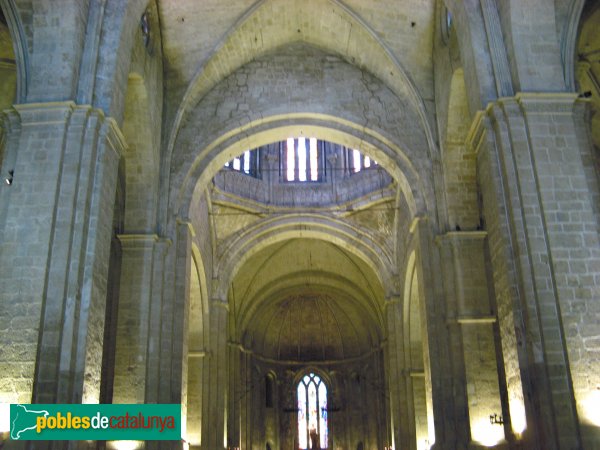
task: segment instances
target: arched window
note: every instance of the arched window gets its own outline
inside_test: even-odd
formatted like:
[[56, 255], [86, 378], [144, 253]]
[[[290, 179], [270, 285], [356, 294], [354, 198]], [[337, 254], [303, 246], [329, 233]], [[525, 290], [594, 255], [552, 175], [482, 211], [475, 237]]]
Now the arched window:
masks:
[[345, 166], [348, 172], [347, 173], [353, 174], [365, 169], [373, 167], [378, 166], [378, 163], [370, 158], [369, 156], [362, 154], [358, 149], [345, 148]]
[[323, 143], [315, 138], [301, 138], [290, 138], [280, 143], [280, 169], [282, 172], [284, 181], [315, 182], [320, 182], [324, 180], [325, 170]]
[[328, 427], [327, 404], [327, 388], [325, 384], [317, 374], [309, 373], [302, 378], [298, 384], [297, 390], [298, 412], [298, 426], [299, 448], [305, 450], [314, 448], [311, 443], [314, 439], [318, 440], [320, 448], [324, 449], [328, 448]]
[[237, 157], [232, 160], [225, 163], [225, 167], [251, 176], [255, 178], [260, 178], [260, 149], [254, 149], [252, 150], [247, 150], [243, 153]]
[[268, 409], [273, 407], [273, 398], [274, 384], [274, 380], [273, 375], [269, 374], [267, 374], [265, 378], [265, 405]]

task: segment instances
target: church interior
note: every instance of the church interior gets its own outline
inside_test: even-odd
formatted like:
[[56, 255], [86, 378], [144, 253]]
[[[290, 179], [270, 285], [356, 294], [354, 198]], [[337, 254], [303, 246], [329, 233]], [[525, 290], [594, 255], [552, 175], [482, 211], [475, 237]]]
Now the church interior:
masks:
[[180, 403], [182, 441], [10, 441], [6, 417], [1, 422], [0, 449], [353, 450], [600, 450], [600, 1], [589, 0], [0, 0], [0, 403]]

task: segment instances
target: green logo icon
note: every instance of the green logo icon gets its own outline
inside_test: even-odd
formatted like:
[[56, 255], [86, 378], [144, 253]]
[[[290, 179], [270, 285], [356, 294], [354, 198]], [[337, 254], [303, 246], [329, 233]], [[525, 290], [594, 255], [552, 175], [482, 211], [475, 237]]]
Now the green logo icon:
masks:
[[33, 405], [23, 405], [19, 404], [17, 405], [11, 405], [11, 428], [10, 433], [11, 439], [16, 440], [22, 439], [21, 437], [22, 433], [32, 430], [35, 430], [38, 425], [38, 417], [45, 418], [49, 415], [49, 412], [45, 410], [35, 409], [27, 409]]

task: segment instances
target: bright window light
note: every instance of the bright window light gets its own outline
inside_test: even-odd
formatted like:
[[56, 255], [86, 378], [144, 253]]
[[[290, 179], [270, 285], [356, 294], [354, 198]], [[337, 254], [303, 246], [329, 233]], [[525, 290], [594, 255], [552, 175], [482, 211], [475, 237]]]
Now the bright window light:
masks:
[[354, 149], [353, 149], [352, 153], [353, 161], [353, 170], [355, 173], [361, 170], [360, 152], [358, 150]]
[[298, 412], [298, 440], [300, 449], [304, 449], [315, 448], [309, 445], [313, 438], [317, 438], [319, 443], [319, 447], [323, 449], [328, 448], [328, 439], [327, 388], [318, 375], [311, 373], [304, 376], [298, 385], [297, 390]]
[[306, 141], [304, 137], [298, 138], [298, 177], [299, 181], [306, 181], [307, 177], [306, 156], [307, 156]]
[[250, 173], [250, 151], [248, 150], [246, 150], [244, 154], [244, 172], [248, 174]]
[[293, 181], [295, 178], [295, 159], [294, 142], [294, 138], [287, 138], [286, 155], [286, 168], [287, 166], [286, 177], [287, 181]]
[[317, 138], [310, 138], [309, 142], [310, 148], [310, 177], [311, 181], [318, 181], [318, 169], [317, 146]]

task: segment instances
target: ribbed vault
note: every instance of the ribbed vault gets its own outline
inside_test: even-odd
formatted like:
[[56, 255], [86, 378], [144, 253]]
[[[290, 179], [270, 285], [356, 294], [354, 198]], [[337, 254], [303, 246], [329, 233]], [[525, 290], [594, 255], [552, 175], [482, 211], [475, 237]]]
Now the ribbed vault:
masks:
[[230, 293], [230, 306], [233, 310], [240, 341], [258, 356], [272, 360], [307, 362], [342, 360], [358, 357], [366, 354], [379, 344], [381, 333], [381, 303], [383, 299], [383, 289], [376, 275], [368, 265], [355, 255], [332, 243], [316, 239], [306, 239], [296, 238], [272, 245], [249, 258], [236, 274]]
[[[207, 49], [196, 48], [180, 53], [173, 52], [168, 56], [170, 69], [176, 72], [173, 78], [178, 85], [189, 84], [178, 111], [173, 138], [186, 111], [195, 104], [220, 81], [251, 60], [277, 48], [295, 42], [305, 42], [316, 47], [326, 49], [361, 67], [370, 67], [371, 71], [388, 85], [396, 94], [410, 98], [410, 102], [423, 121], [422, 125], [427, 128], [424, 104], [404, 69], [377, 34], [349, 8], [341, 2], [329, 0], [313, 0], [300, 2], [263, 0], [255, 3], [234, 23], [234, 15], [230, 13], [223, 19], [232, 24], [231, 29], [199, 66], [194, 66], [195, 59], [188, 57], [196, 52], [207, 54]], [[198, 10], [172, 6], [163, 10], [165, 47], [169, 48], [172, 42], [181, 42], [175, 37], [187, 29], [183, 25], [187, 14], [197, 14]], [[236, 6], [242, 10], [244, 5], [239, 2]], [[194, 44], [199, 39], [191, 39]]]
[[360, 356], [370, 352], [370, 343], [368, 326], [364, 321], [358, 307], [348, 307], [351, 301], [341, 295], [330, 295], [314, 290], [288, 295], [277, 301], [271, 302], [262, 309], [256, 320], [252, 321], [247, 333], [253, 336], [253, 350], [264, 357], [282, 361], [322, 361], [341, 360]]

